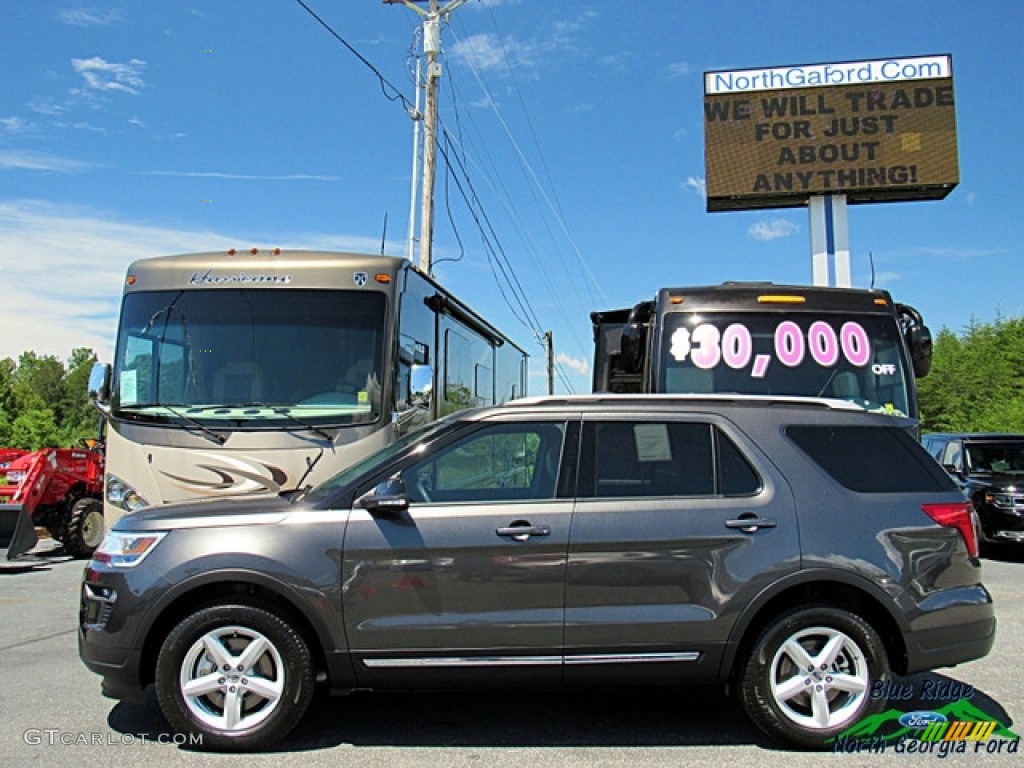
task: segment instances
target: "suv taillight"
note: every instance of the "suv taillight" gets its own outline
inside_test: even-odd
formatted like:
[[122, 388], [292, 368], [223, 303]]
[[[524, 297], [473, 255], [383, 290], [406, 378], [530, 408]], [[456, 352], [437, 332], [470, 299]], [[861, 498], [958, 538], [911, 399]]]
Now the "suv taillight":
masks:
[[979, 547], [974, 509], [970, 501], [950, 503], [934, 503], [922, 504], [922, 510], [933, 520], [943, 526], [955, 528], [959, 531], [965, 542], [969, 555], [976, 558], [979, 554]]

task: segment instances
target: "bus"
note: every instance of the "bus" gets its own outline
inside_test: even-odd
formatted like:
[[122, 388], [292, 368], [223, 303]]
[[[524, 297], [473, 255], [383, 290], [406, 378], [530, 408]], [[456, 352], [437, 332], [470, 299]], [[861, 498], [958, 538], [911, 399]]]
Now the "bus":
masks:
[[595, 344], [593, 387], [595, 392], [729, 393], [833, 397], [857, 402], [868, 410], [909, 418], [917, 418], [916, 378], [927, 375], [932, 357], [932, 337], [919, 312], [907, 305], [896, 303], [885, 290], [729, 282], [713, 286], [662, 288], [654, 298], [629, 308], [591, 312]]
[[275, 494], [312, 485], [352, 464], [417, 425], [466, 407], [503, 402], [526, 394], [528, 354], [503, 333], [406, 259], [381, 255], [252, 249], [248, 251], [174, 255], [134, 261], [126, 272], [113, 364], [96, 364], [89, 390], [106, 418], [104, 520], [107, 527], [124, 514], [150, 505], [237, 495]]

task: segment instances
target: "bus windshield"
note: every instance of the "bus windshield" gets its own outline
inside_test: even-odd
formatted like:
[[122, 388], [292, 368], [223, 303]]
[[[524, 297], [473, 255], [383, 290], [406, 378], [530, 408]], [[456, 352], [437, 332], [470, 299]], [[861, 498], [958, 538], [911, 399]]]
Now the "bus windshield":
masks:
[[232, 288], [228, 290], [129, 292], [124, 297], [114, 367], [112, 416], [138, 421], [223, 428], [294, 428], [297, 423], [320, 426], [366, 423], [381, 418], [381, 389], [385, 333], [386, 296], [382, 293], [329, 290], [269, 290]]
[[832, 397], [851, 400], [870, 410], [904, 417], [913, 413], [911, 377], [899, 326], [895, 316], [859, 314], [855, 316], [821, 312], [718, 312], [666, 313], [662, 330], [656, 390], [669, 393], [730, 393]]

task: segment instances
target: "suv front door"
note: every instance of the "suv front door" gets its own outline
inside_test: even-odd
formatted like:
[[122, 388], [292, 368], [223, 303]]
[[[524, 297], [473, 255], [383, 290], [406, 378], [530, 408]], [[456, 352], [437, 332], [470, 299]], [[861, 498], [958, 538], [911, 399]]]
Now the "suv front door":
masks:
[[359, 680], [369, 685], [457, 684], [462, 676], [473, 684], [511, 682], [556, 684], [560, 682], [565, 573], [572, 500], [557, 485], [563, 454], [574, 454], [566, 445], [566, 436], [578, 433], [576, 425], [553, 419], [549, 421], [497, 421], [465, 429], [427, 454], [409, 457], [396, 468], [411, 501], [407, 509], [389, 516], [354, 508], [347, 528], [343, 569], [346, 631]]

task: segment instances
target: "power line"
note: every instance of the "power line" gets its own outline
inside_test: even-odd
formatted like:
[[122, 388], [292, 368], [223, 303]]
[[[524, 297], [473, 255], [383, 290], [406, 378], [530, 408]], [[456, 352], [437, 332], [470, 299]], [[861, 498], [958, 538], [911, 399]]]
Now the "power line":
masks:
[[[464, 162], [453, 163], [447, 148], [458, 146], [465, 152], [465, 148], [461, 141], [453, 142], [452, 137], [442, 122], [442, 131], [445, 136], [445, 148], [437, 146], [446, 166], [446, 200], [448, 195], [447, 186], [448, 178], [453, 180], [478, 228], [495, 282], [503, 299], [516, 318], [533, 333], [538, 343], [543, 336], [542, 326], [505, 251], [474, 187]], [[303, 0], [296, 0], [299, 6], [364, 65], [378, 79], [383, 95], [391, 102], [399, 101], [407, 113], [415, 112], [415, 105], [364, 56]], [[567, 391], [574, 391], [561, 366], [556, 363], [556, 368]], [[462, 250], [462, 241], [449, 206], [448, 211], [454, 234]], [[506, 133], [524, 164], [525, 159], [507, 127], [502, 120]], [[499, 271], [514, 300], [509, 299], [499, 277]], [[568, 233], [558, 213], [551, 208], [567, 237]], [[465, 182], [465, 188], [459, 178], [460, 173]], [[535, 183], [540, 187], [531, 169]], [[472, 193], [467, 194], [466, 186]]]

